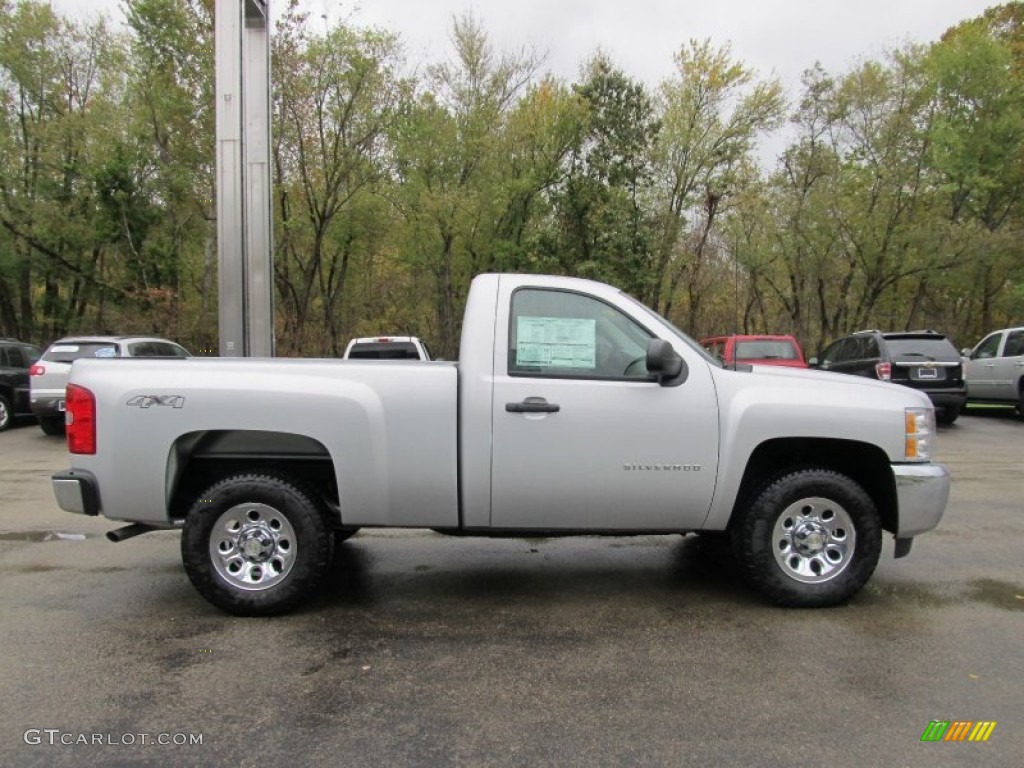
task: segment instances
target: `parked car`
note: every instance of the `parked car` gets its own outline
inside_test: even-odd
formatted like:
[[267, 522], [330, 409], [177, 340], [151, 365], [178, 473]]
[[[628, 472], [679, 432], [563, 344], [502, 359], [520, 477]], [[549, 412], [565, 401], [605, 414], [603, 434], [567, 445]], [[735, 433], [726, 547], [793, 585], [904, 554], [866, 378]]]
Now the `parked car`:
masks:
[[1, 338], [0, 343], [0, 432], [8, 430], [19, 416], [31, 416], [29, 393], [29, 369], [41, 355], [41, 350], [36, 346], [10, 338]]
[[1024, 416], [1024, 326], [994, 331], [984, 338], [972, 349], [964, 349], [964, 377], [966, 381], [968, 402], [1014, 404]]
[[937, 411], [937, 420], [950, 425], [956, 420], [966, 400], [966, 386], [964, 381], [962, 359], [952, 342], [944, 335], [932, 330], [885, 332], [877, 330], [865, 330], [837, 340], [827, 347], [818, 358], [811, 358], [810, 366], [825, 370], [888, 381], [920, 390], [928, 395]]
[[706, 350], [726, 364], [744, 363], [802, 368], [808, 368], [802, 349], [796, 339], [790, 335], [733, 335], [704, 338], [699, 342]]
[[343, 355], [343, 359], [410, 360], [430, 360], [431, 356], [425, 343], [416, 337], [408, 336], [381, 336], [357, 338], [350, 341]]
[[76, 336], [63, 338], [50, 345], [35, 364], [30, 367], [30, 403], [32, 412], [36, 415], [43, 432], [49, 435], [59, 435], [64, 433], [65, 390], [72, 363], [79, 358], [119, 358], [124, 357], [179, 358], [189, 357], [189, 353], [184, 347], [162, 338], [138, 336]]

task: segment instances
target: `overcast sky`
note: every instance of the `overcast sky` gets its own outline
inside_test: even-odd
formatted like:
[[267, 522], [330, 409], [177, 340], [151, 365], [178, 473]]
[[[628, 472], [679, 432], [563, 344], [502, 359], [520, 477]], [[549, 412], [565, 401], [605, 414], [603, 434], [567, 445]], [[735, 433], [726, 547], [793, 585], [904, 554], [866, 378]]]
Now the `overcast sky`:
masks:
[[687, 40], [710, 38], [715, 45], [731, 44], [733, 56], [762, 75], [778, 74], [795, 97], [801, 73], [819, 60], [830, 73], [845, 71], [860, 58], [876, 56], [886, 49], [908, 42], [936, 41], [947, 28], [998, 3], [979, 0], [655, 0], [360, 0], [357, 4], [325, 0], [304, 0], [314, 19], [325, 14], [331, 20], [347, 16], [360, 24], [381, 26], [400, 32], [414, 61], [433, 61], [448, 55], [451, 18], [470, 9], [481, 19], [496, 48], [514, 50], [528, 45], [547, 52], [546, 68], [570, 80], [576, 78], [581, 63], [600, 47], [630, 76], [653, 85], [674, 73], [673, 55]]
[[[600, 47], [629, 75], [653, 86], [674, 72], [673, 55], [687, 40], [710, 38], [715, 45], [731, 44], [733, 56], [764, 77], [775, 73], [796, 97], [801, 73], [819, 60], [830, 73], [844, 72], [860, 58], [878, 56], [883, 50], [909, 42], [936, 41], [945, 29], [998, 3], [981, 0], [658, 0], [360, 0], [351, 3], [334, 0], [302, 0], [315, 22], [347, 19], [359, 25], [383, 27], [400, 33], [413, 63], [437, 61], [450, 55], [449, 39], [452, 17], [471, 10], [483, 23], [496, 49], [513, 51], [529, 45], [547, 54], [544, 68], [571, 81], [577, 78], [580, 65]], [[119, 16], [119, 0], [51, 0], [56, 8], [77, 15], [97, 9]], [[272, 12], [285, 8], [285, 0], [269, 0]]]
[[[314, 24], [331, 24], [344, 20], [356, 25], [381, 27], [397, 32], [405, 43], [410, 64], [421, 65], [451, 57], [450, 28], [453, 17], [470, 10], [481, 20], [495, 49], [512, 52], [529, 46], [546, 55], [543, 68], [571, 82], [577, 79], [581, 64], [600, 48], [628, 75], [653, 87], [674, 73], [673, 56], [688, 40], [710, 38], [714, 46], [730, 45], [733, 57], [764, 78], [774, 74], [781, 78], [791, 100], [798, 99], [801, 73], [819, 61], [831, 74], [843, 73], [863, 58], [876, 58], [888, 49], [910, 42], [925, 43], [936, 41], [946, 29], [999, 3], [983, 0], [696, 0], [360, 0], [351, 3], [334, 0], [302, 0]], [[101, 10], [118, 19], [121, 0], [50, 0], [57, 9], [80, 17]], [[778, 133], [761, 146], [762, 160], [769, 164], [785, 144], [785, 133]], [[272, 16], [284, 9], [287, 0], [269, 0]]]

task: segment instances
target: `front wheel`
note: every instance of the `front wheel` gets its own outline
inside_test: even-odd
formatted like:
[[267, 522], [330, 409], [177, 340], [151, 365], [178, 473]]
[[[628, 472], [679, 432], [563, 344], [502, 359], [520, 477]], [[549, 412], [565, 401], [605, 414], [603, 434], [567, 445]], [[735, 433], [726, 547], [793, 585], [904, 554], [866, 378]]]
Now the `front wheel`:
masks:
[[783, 475], [764, 488], [733, 528], [734, 548], [738, 559], [753, 586], [781, 605], [796, 607], [826, 607], [846, 601], [861, 589], [875, 570], [881, 551], [881, 525], [874, 503], [862, 487], [845, 475], [826, 469], [804, 469]]
[[200, 495], [187, 515], [181, 542], [183, 562], [190, 580], [203, 597], [220, 608], [234, 614], [250, 616], [277, 614], [291, 609], [307, 598], [328, 571], [333, 556], [334, 538], [327, 511], [314, 492], [295, 480], [282, 476], [252, 473], [240, 473], [223, 478]]

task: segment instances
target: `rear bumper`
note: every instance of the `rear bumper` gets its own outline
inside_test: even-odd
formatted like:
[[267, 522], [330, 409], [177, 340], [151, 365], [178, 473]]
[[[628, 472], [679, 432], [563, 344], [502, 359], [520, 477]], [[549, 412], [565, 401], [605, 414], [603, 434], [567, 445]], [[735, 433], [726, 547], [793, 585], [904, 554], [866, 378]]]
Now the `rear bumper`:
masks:
[[943, 464], [901, 464], [892, 466], [897, 494], [898, 512], [898, 530], [895, 535], [899, 539], [910, 538], [933, 529], [937, 526], [945, 510], [948, 500], [950, 488], [950, 476], [948, 470]]
[[57, 502], [61, 509], [69, 512], [91, 516], [98, 516], [100, 509], [98, 487], [94, 477], [89, 473], [79, 470], [56, 472], [50, 477]]
[[962, 408], [966, 401], [967, 397], [966, 389], [962, 390], [945, 391], [939, 390], [925, 391], [931, 400], [934, 406], [938, 408]]
[[60, 395], [45, 395], [33, 394], [31, 397], [31, 411], [37, 416], [63, 416], [65, 409], [65, 396], [62, 392]]

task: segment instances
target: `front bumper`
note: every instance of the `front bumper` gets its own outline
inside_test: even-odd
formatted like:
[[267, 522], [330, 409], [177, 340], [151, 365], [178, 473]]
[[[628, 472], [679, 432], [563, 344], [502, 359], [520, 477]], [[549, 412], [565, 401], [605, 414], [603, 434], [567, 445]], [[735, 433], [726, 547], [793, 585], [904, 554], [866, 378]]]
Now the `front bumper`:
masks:
[[58, 504], [64, 511], [91, 516], [99, 515], [100, 510], [98, 488], [95, 478], [90, 474], [81, 470], [59, 471], [50, 476], [54, 492]]
[[892, 466], [897, 494], [898, 514], [898, 528], [896, 539], [907, 539], [936, 528], [945, 510], [948, 500], [950, 488], [950, 477], [948, 469], [942, 464], [928, 463], [926, 464], [900, 464]]

